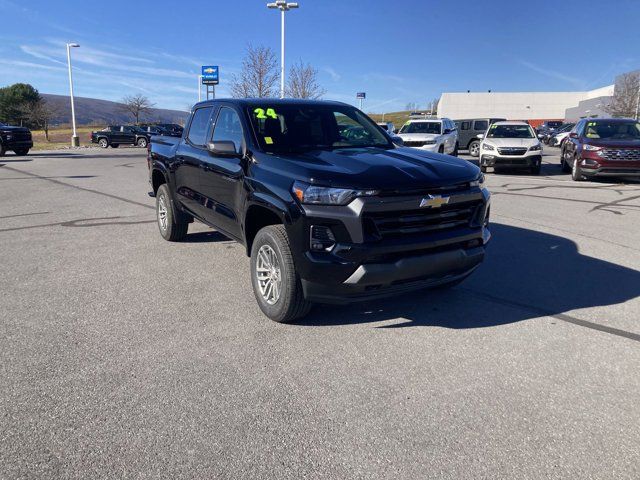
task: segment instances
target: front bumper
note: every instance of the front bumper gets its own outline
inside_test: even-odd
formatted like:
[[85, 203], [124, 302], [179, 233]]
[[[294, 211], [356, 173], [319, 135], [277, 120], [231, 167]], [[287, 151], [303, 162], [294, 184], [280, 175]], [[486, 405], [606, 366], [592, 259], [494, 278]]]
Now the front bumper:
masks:
[[489, 154], [485, 153], [481, 155], [480, 165], [490, 167], [494, 167], [498, 166], [502, 167], [521, 168], [531, 168], [541, 163], [542, 159], [542, 155], [509, 156], [501, 156], [497, 154]]
[[[487, 226], [490, 195], [485, 189], [475, 189], [474, 193], [461, 195], [463, 205], [475, 201], [473, 221], [468, 225], [419, 233], [408, 233], [373, 239], [365, 226], [370, 216], [384, 212], [401, 212], [417, 206], [421, 199], [413, 197], [386, 198], [384, 204], [375, 199], [356, 199], [346, 207], [307, 207], [301, 221], [290, 227], [289, 234], [295, 261], [305, 296], [308, 300], [321, 303], [346, 303], [387, 296], [446, 283], [468, 275], [484, 260], [485, 247], [492, 236]], [[309, 251], [309, 229], [311, 225], [323, 225], [331, 228], [336, 238], [336, 243], [329, 252]]]
[[581, 173], [590, 177], [640, 177], [640, 160], [626, 160], [616, 161], [604, 159], [595, 152], [589, 152], [583, 151], [580, 160]]
[[33, 141], [31, 140], [10, 140], [12, 141], [8, 141], [5, 145], [6, 150], [8, 150], [12, 151], [15, 149], [19, 150], [26, 149], [31, 149], [33, 146]]

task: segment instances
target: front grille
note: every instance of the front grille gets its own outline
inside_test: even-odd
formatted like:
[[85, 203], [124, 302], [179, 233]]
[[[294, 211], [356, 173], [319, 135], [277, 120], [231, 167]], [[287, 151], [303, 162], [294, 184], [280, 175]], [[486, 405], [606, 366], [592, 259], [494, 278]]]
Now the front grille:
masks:
[[640, 149], [603, 149], [601, 152], [601, 156], [606, 159], [612, 161], [636, 161], [640, 160]]
[[12, 136], [11, 140], [14, 141], [20, 141], [31, 140], [31, 133], [29, 132], [13, 132], [9, 134]]
[[527, 148], [526, 148], [505, 147], [507, 148], [498, 148], [498, 152], [500, 155], [511, 156], [518, 156], [523, 155], [527, 152]]
[[425, 145], [426, 143], [426, 141], [403, 141], [403, 146], [414, 147], [421, 147]]
[[445, 231], [457, 228], [470, 226], [473, 220], [478, 214], [478, 210], [482, 204], [482, 200], [470, 201], [450, 204], [437, 208], [433, 208], [401, 211], [379, 212], [368, 212], [363, 215], [365, 232], [374, 237], [385, 239], [402, 237], [406, 235]]

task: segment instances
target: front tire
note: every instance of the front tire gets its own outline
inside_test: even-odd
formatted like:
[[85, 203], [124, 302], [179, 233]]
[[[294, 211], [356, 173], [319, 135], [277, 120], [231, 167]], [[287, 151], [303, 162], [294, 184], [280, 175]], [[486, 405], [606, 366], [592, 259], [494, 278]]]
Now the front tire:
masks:
[[28, 154], [29, 150], [30, 149], [19, 149], [14, 151], [14, 153], [18, 156], [25, 156]]
[[146, 148], [148, 143], [147, 139], [145, 138], [139, 138], [137, 141], [137, 146], [142, 148]]
[[6, 151], [6, 149], [4, 145], [0, 144], [0, 157], [3, 157], [5, 155]]
[[157, 221], [161, 236], [168, 241], [179, 241], [183, 240], [187, 233], [189, 223], [185, 221], [175, 212], [167, 184], [163, 184], [159, 188], [156, 195], [156, 209]]
[[582, 173], [579, 163], [579, 157], [575, 156], [574, 155], [574, 159], [572, 167], [572, 171], [571, 176], [572, 176], [572, 180], [577, 181], [582, 181], [586, 179]]
[[119, 144], [111, 144], [111, 147], [114, 148], [118, 148], [119, 146]]
[[469, 145], [469, 154], [473, 157], [478, 157], [480, 152], [480, 142], [477, 140], [473, 140]]
[[454, 149], [451, 155], [456, 157], [458, 156], [459, 146], [458, 142], [456, 142]]
[[300, 279], [298, 275], [290, 248], [287, 234], [283, 225], [271, 225], [261, 229], [257, 234], [253, 242], [251, 252], [251, 277], [254, 294], [260, 308], [265, 315], [272, 320], [281, 323], [286, 323], [305, 316], [311, 308], [311, 303], [305, 300]]
[[561, 167], [562, 171], [566, 173], [570, 173], [572, 169], [570, 165], [568, 163], [566, 159], [567, 159], [567, 153], [563, 148], [561, 158]]
[[541, 171], [541, 162], [536, 162], [530, 169], [531, 174], [535, 175], [539, 175]]

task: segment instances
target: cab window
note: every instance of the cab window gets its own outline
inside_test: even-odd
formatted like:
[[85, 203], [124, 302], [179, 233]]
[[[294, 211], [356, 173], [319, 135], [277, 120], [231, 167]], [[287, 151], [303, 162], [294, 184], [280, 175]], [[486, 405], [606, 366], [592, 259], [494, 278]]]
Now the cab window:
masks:
[[209, 125], [209, 121], [212, 111], [212, 107], [205, 107], [196, 110], [193, 115], [189, 129], [188, 138], [189, 142], [197, 146], [204, 146], [206, 141], [206, 136]]
[[241, 152], [243, 141], [243, 131], [240, 119], [236, 111], [227, 107], [222, 107], [216, 120], [212, 137], [212, 142], [227, 141], [233, 141], [237, 153]]

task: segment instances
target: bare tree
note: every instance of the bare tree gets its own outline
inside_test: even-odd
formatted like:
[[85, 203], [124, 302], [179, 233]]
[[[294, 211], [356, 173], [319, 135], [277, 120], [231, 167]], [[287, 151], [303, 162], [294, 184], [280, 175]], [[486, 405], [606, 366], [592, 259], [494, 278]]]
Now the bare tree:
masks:
[[49, 127], [52, 120], [60, 114], [59, 108], [45, 99], [41, 97], [37, 101], [25, 102], [18, 107], [20, 111], [28, 123], [38, 129], [42, 129], [44, 131], [46, 140], [49, 141]]
[[287, 84], [285, 92], [287, 97], [306, 99], [318, 99], [327, 91], [318, 84], [317, 77], [318, 71], [309, 64], [304, 64], [301, 60], [297, 63], [293, 64], [290, 68]]
[[256, 98], [273, 97], [277, 91], [277, 85], [279, 78], [276, 57], [272, 49], [268, 47], [255, 47], [248, 45], [246, 54], [242, 63], [242, 70], [239, 75], [233, 74], [231, 77], [231, 93], [234, 98], [245, 98], [252, 97]]
[[428, 103], [428, 107], [431, 113], [431, 115], [437, 115], [438, 106], [439, 100], [439, 98], [434, 98]]
[[135, 94], [137, 95], [123, 97], [121, 103], [120, 110], [133, 116], [135, 120], [135, 124], [138, 124], [141, 116], [150, 112], [152, 107], [156, 104], [151, 103], [149, 99], [141, 94]]
[[415, 102], [408, 102], [410, 103], [406, 104], [405, 109], [407, 111], [414, 111], [418, 110], [419, 105]]
[[615, 117], [628, 117], [635, 118], [637, 114], [639, 98], [640, 98], [640, 72], [632, 72], [621, 75], [616, 83], [613, 97], [611, 103], [605, 107], [606, 111]]

